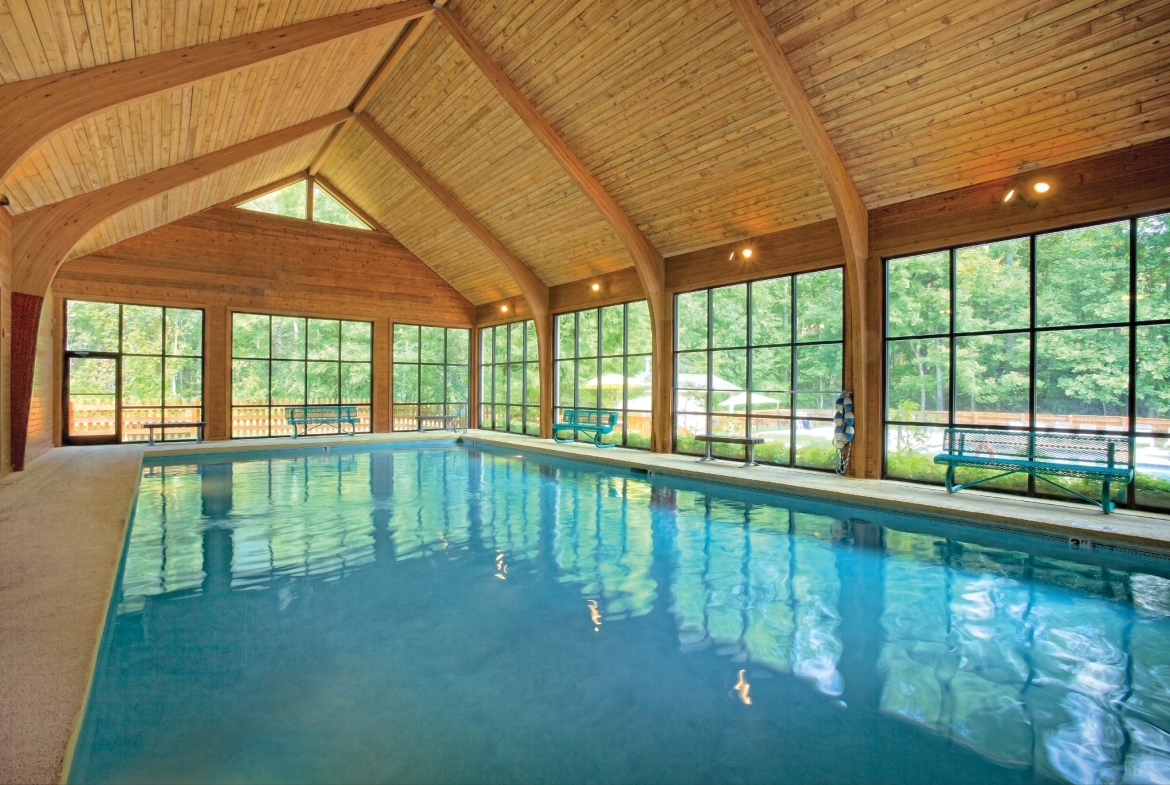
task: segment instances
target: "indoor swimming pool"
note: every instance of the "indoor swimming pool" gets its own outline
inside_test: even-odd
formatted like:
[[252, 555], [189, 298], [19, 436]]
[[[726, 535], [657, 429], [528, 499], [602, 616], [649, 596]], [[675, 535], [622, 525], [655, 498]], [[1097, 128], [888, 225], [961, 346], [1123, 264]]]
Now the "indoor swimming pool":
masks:
[[1077, 551], [1063, 541], [495, 450], [435, 444], [147, 460], [69, 778], [76, 783], [233, 782], [568, 783], [847, 782], [1170, 782], [1170, 560], [1111, 551]]

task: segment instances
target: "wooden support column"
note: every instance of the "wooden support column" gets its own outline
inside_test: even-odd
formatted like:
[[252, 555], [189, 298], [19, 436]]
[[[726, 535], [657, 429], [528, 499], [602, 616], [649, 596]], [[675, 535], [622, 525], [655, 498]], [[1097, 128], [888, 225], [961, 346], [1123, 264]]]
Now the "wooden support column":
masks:
[[465, 207], [366, 114], [358, 114], [355, 118], [381, 146], [471, 234], [497, 258], [516, 282], [529, 306], [536, 326], [542, 383], [541, 388], [541, 402], [540, 433], [543, 439], [551, 437], [552, 419], [551, 381], [547, 388], [543, 381], [547, 372], [550, 379], [553, 360], [551, 317], [548, 304], [548, 287], [529, 267], [497, 238]]
[[846, 320], [850, 360], [844, 383], [853, 391], [857, 432], [853, 444], [851, 474], [862, 473], [867, 463], [865, 429], [868, 418], [868, 350], [866, 332], [866, 272], [869, 252], [868, 211], [837, 152], [756, 0], [728, 0], [732, 7], [811, 157], [827, 189], [834, 207], [844, 246], [846, 259], [845, 298], [849, 311]]
[[385, 433], [392, 430], [393, 405], [392, 400], [392, 378], [393, 348], [391, 320], [387, 317], [379, 317], [374, 320], [372, 342], [373, 361], [372, 372], [372, 387], [371, 408], [372, 428], [375, 433]]
[[620, 238], [631, 256], [649, 305], [653, 329], [652, 450], [656, 452], [670, 452], [672, 448], [671, 422], [673, 342], [673, 301], [665, 287], [665, 264], [662, 256], [580, 159], [559, 136], [549, 123], [462, 25], [451, 11], [438, 6], [433, 14], [510, 106], [601, 213]]
[[207, 440], [224, 440], [230, 438], [231, 415], [230, 408], [231, 368], [231, 350], [230, 317], [227, 307], [223, 305], [213, 305], [204, 309], [205, 340], [204, 349], [204, 419], [207, 423], [206, 436]]
[[7, 179], [19, 162], [49, 136], [95, 114], [206, 79], [239, 70], [386, 25], [401, 23], [431, 13], [430, 5], [423, 0], [404, 0], [375, 8], [338, 15], [236, 37], [0, 86], [0, 163], [0, 183]]
[[467, 416], [468, 414], [467, 428], [478, 428], [480, 424], [479, 414], [480, 408], [480, 379], [482, 362], [481, 353], [481, 343], [480, 328], [474, 324], [469, 331], [469, 391]]

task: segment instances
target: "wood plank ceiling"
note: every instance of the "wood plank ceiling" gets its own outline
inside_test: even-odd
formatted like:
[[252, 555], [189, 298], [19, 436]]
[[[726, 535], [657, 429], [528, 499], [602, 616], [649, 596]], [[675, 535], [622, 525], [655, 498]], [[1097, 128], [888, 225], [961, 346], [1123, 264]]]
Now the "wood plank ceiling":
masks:
[[[1170, 57], [1167, 50], [1170, 0], [762, 0], [761, 5], [868, 208], [935, 193], [1170, 135]], [[448, 6], [662, 253], [675, 254], [833, 217], [829, 195], [726, 0], [453, 0]], [[611, 228], [444, 30], [432, 23], [365, 111], [550, 286], [631, 266], [631, 260]], [[398, 32], [389, 26], [98, 115], [46, 140], [2, 185], [14, 214], [131, 178], [349, 105]], [[258, 0], [1, 0], [0, 5], [0, 81], [19, 80], [378, 5], [380, 0], [265, 3]], [[508, 273], [355, 122], [325, 160], [320, 172], [470, 300], [478, 304], [519, 293]], [[308, 167], [328, 133], [287, 146], [124, 211], [89, 233], [70, 256], [80, 256]]]

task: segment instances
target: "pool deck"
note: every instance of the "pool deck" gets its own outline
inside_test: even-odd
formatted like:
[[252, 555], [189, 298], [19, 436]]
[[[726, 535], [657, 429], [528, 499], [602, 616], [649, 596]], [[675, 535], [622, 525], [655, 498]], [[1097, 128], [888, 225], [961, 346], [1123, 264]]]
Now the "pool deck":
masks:
[[[318, 449], [326, 446], [452, 440], [455, 434], [443, 432], [316, 437], [295, 441], [285, 438], [224, 442], [57, 448], [29, 463], [25, 471], [0, 478], [0, 707], [0, 782], [58, 782], [83, 704], [144, 455], [233, 454], [299, 447]], [[1170, 516], [1121, 510], [1108, 517], [1083, 504], [1017, 498], [975, 490], [952, 495], [941, 489], [901, 482], [843, 478], [829, 474], [763, 466], [746, 469], [729, 460], [701, 464], [692, 456], [654, 454], [619, 448], [600, 450], [589, 444], [558, 444], [529, 437], [474, 430], [463, 436], [464, 441], [535, 453], [822, 499], [952, 518], [1063, 537], [1083, 537], [1099, 543], [1170, 553]]]

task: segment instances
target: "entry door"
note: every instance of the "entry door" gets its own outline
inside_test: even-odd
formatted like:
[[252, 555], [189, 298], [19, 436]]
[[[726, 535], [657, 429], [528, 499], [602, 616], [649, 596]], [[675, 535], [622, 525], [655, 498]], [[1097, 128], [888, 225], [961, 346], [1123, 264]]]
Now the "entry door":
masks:
[[66, 353], [65, 358], [67, 367], [66, 388], [66, 440], [71, 444], [86, 444], [115, 443], [119, 441], [120, 405], [119, 387], [120, 371], [120, 359], [117, 355], [81, 354]]

